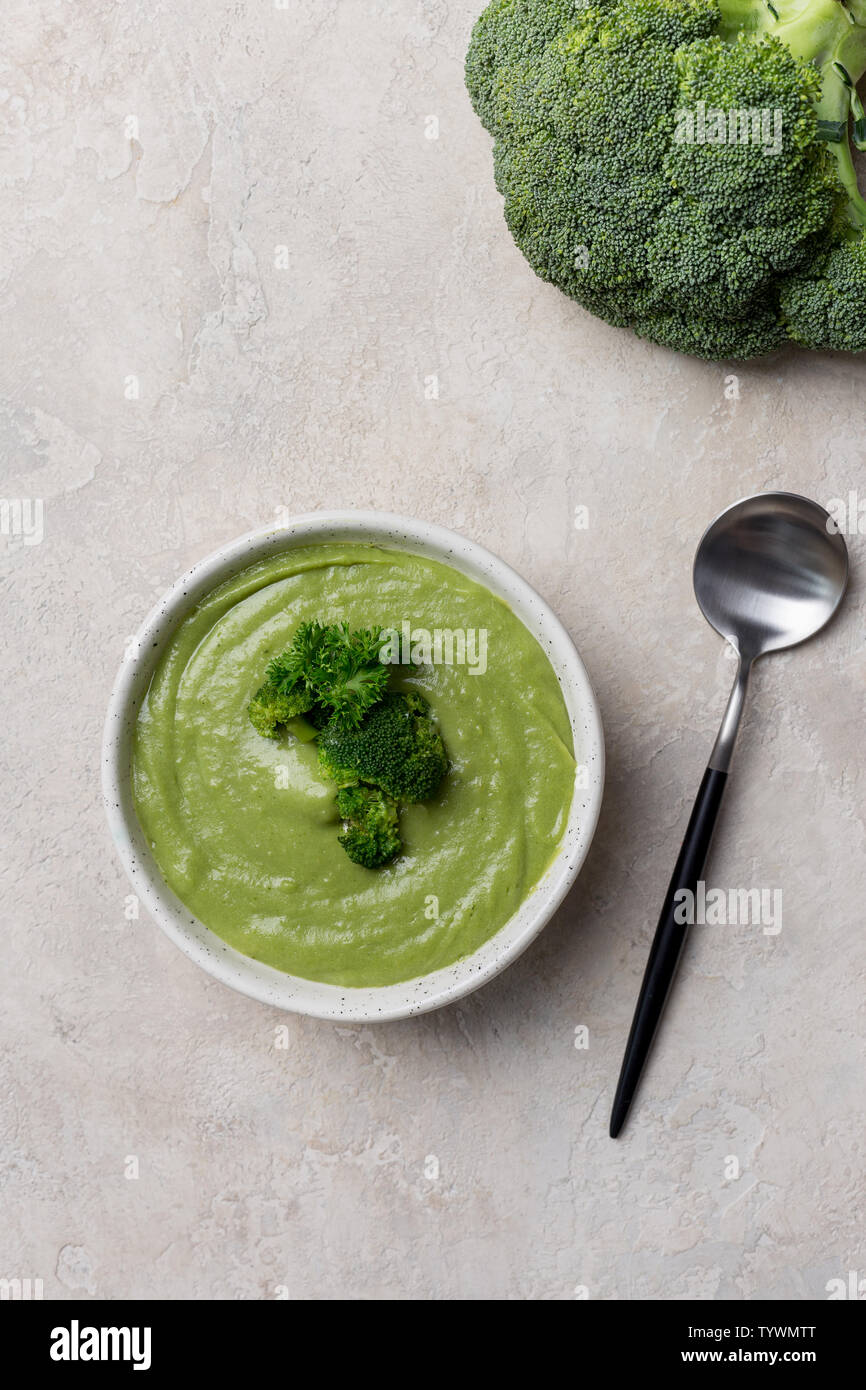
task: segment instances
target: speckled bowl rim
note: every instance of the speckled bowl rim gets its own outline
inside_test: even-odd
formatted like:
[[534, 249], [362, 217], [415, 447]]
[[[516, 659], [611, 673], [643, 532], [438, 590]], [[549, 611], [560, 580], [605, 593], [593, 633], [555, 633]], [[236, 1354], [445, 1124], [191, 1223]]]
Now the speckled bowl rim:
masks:
[[[345, 510], [298, 515], [280, 526], [257, 529], [221, 547], [182, 576], [150, 613], [127, 652], [111, 694], [103, 738], [102, 790], [111, 836], [136, 895], [162, 929], [188, 957], [225, 984], [265, 1004], [319, 1018], [349, 1021], [388, 1021], [424, 1013], [464, 997], [500, 973], [526, 949], [550, 919], [574, 883], [588, 851], [599, 817], [604, 781], [604, 740], [600, 713], [588, 675], [569, 634], [544, 600], [504, 561], [471, 540], [438, 525], [381, 512]], [[132, 799], [130, 767], [131, 732], [154, 667], [169, 636], [193, 605], [246, 565], [299, 545], [329, 541], [371, 543], [408, 551], [447, 563], [504, 599], [545, 650], [558, 677], [571, 722], [579, 766], [587, 767], [586, 788], [576, 786], [562, 845], [540, 881], [509, 921], [474, 953], [444, 969], [397, 984], [371, 988], [342, 987], [294, 977], [240, 954], [194, 918], [165, 882], [139, 825]]]

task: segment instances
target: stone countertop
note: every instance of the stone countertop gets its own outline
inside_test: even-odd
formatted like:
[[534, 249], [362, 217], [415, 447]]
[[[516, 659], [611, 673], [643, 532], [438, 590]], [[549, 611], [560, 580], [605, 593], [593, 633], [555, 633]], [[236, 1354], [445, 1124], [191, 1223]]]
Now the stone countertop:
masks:
[[[88, 4], [7, 0], [0, 99], [7, 127], [0, 220], [6, 348], [0, 368], [4, 497], [43, 501], [42, 543], [1, 537], [4, 594], [4, 929], [0, 1276], [43, 1278], [46, 1298], [824, 1298], [828, 1280], [866, 1271], [863, 1225], [864, 818], [862, 537], [852, 533], [853, 589], [838, 622], [812, 643], [759, 668], [709, 877], [715, 885], [783, 890], [783, 928], [707, 927], [694, 932], [641, 1100], [621, 1141], [607, 1138], [609, 1105], [654, 922], [732, 676], [732, 664], [691, 598], [691, 555], [706, 522], [739, 495], [777, 486], [827, 502], [864, 488], [862, 363], [794, 352], [736, 368], [680, 358], [598, 322], [534, 277], [508, 237], [492, 181], [491, 147], [462, 90], [462, 56], [481, 0], [226, 0]], [[498, 980], [457, 1006], [407, 1023], [344, 1027], [274, 1012], [220, 986], [186, 960], [134, 904], [102, 819], [98, 749], [107, 695], [130, 633], [179, 572], [236, 534], [289, 513], [348, 506], [381, 508], [449, 524], [501, 554], [547, 597], [573, 634], [594, 681], [605, 721], [610, 771], [600, 828], [576, 890], [534, 946]]]

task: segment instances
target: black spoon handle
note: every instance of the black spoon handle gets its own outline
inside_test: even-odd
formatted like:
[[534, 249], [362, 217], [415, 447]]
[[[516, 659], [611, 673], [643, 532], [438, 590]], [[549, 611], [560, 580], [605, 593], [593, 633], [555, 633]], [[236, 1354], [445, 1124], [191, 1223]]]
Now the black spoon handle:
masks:
[[694, 897], [704, 867], [728, 776], [728, 772], [707, 767], [690, 818], [684, 840], [666, 895], [648, 960], [626, 1047], [610, 1121], [610, 1136], [616, 1138], [625, 1120], [662, 1013], [685, 938], [687, 926], [674, 919], [678, 905], [676, 894], [688, 889]]

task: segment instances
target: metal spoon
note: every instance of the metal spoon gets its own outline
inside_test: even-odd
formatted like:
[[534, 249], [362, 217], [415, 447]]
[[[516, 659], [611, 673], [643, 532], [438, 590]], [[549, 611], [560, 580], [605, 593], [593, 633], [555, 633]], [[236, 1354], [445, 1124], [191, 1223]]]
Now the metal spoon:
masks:
[[819, 631], [832, 618], [845, 592], [848, 576], [847, 546], [827, 512], [816, 503], [795, 494], [773, 491], [734, 503], [711, 523], [698, 546], [693, 569], [694, 594], [706, 619], [734, 648], [739, 657], [738, 671], [716, 741], [700, 787], [656, 930], [627, 1043], [610, 1122], [610, 1137], [620, 1134], [667, 997], [687, 930], [673, 915], [683, 889], [696, 893], [725, 787], [753, 662], [764, 654], [798, 644]]

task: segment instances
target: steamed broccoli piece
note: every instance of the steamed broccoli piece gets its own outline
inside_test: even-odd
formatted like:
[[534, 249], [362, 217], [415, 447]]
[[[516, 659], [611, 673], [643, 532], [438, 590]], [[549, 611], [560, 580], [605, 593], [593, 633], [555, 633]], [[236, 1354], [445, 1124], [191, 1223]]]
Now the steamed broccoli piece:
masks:
[[279, 736], [280, 728], [296, 717], [308, 713], [312, 704], [312, 699], [304, 687], [293, 687], [285, 694], [268, 680], [255, 694], [248, 707], [249, 718], [257, 732], [264, 737], [275, 738]]
[[345, 826], [339, 840], [352, 861], [371, 869], [389, 863], [401, 850], [398, 803], [422, 801], [435, 793], [448, 767], [448, 758], [426, 701], [420, 695], [388, 692], [389, 667], [380, 660], [381, 629], [350, 630], [346, 623], [327, 625], [314, 621], [300, 625], [289, 648], [269, 663], [266, 680], [248, 705], [249, 718], [260, 735], [275, 739], [287, 727], [305, 742], [318, 737], [320, 765], [339, 786], [335, 803]]
[[391, 861], [402, 849], [396, 803], [378, 788], [366, 786], [341, 787], [336, 796], [337, 809], [345, 824], [344, 832], [338, 837], [349, 858], [363, 867], [371, 869], [378, 868]]
[[448, 760], [440, 734], [431, 719], [428, 703], [420, 695], [391, 692], [368, 712], [357, 729], [340, 728], [332, 720], [319, 735], [319, 756], [322, 767], [343, 788], [360, 781], [380, 788], [395, 801], [410, 803], [425, 800], [435, 793], [448, 767]]
[[[475, 26], [466, 64], [467, 86], [477, 113], [494, 139], [494, 173], [512, 235], [534, 270], [597, 316], [670, 348], [715, 360], [758, 356], [794, 341], [806, 347], [866, 351], [866, 203], [858, 191], [848, 134], [850, 117], [858, 145], [866, 139], [866, 121], [855, 86], [866, 70], [866, 0], [626, 0], [492, 0]], [[698, 139], [697, 123], [717, 110], [728, 122], [724, 139]], [[757, 138], [749, 113], [768, 119]]]

